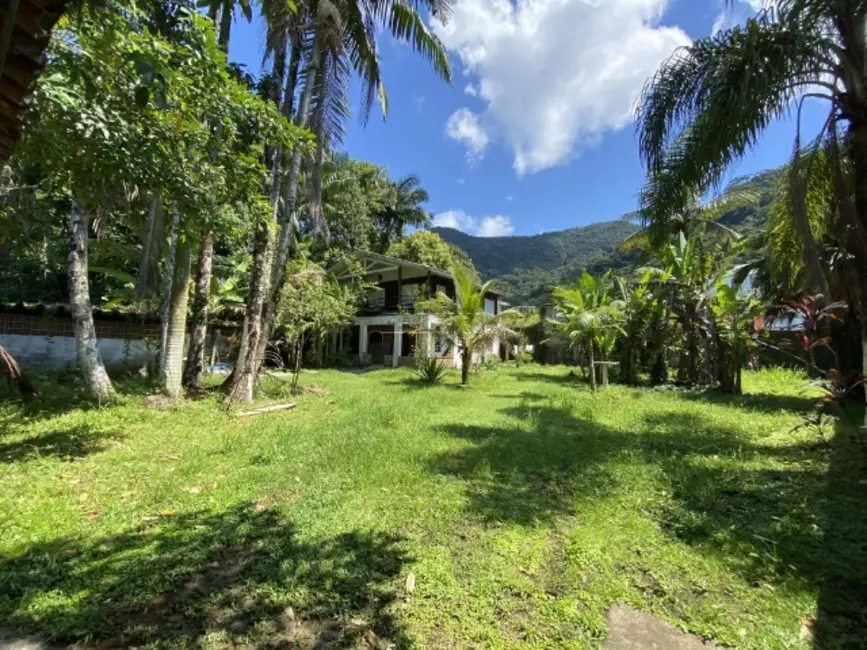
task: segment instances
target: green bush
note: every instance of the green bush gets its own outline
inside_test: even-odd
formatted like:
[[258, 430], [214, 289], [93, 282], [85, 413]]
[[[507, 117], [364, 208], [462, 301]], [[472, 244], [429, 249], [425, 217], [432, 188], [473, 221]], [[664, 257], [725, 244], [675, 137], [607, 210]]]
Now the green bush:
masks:
[[431, 384], [439, 383], [444, 377], [448, 369], [443, 365], [434, 357], [429, 358], [423, 358], [418, 361], [416, 370], [417, 374], [423, 382]]

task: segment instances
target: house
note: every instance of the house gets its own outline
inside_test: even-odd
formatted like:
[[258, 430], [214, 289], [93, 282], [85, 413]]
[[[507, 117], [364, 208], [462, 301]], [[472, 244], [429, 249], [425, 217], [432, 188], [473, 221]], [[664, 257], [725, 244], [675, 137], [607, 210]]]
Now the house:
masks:
[[[376, 287], [366, 295], [366, 299], [350, 327], [332, 335], [331, 347], [339, 353], [357, 355], [361, 364], [389, 366], [412, 365], [422, 349], [426, 356], [437, 356], [446, 364], [456, 367], [460, 365], [459, 348], [448, 343], [438, 332], [439, 320], [434, 314], [417, 313], [416, 303], [440, 292], [455, 298], [455, 285], [452, 275], [446, 271], [414, 262], [365, 251], [352, 253], [348, 260], [337, 264], [333, 270], [336, 278], [346, 280], [360, 278]], [[492, 291], [486, 294], [486, 310], [492, 314], [501, 313], [507, 306], [499, 293]], [[501, 354], [500, 343], [496, 340], [489, 350], [482, 351], [475, 361], [488, 354]]]

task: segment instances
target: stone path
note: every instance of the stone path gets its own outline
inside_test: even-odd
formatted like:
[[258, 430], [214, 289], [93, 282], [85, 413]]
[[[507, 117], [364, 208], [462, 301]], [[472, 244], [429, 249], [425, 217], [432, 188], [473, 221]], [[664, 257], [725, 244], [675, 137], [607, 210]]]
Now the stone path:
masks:
[[605, 650], [718, 650], [719, 646], [705, 642], [698, 637], [680, 631], [661, 619], [623, 604], [618, 604], [611, 607], [607, 615], [608, 629], [608, 637], [604, 645]]

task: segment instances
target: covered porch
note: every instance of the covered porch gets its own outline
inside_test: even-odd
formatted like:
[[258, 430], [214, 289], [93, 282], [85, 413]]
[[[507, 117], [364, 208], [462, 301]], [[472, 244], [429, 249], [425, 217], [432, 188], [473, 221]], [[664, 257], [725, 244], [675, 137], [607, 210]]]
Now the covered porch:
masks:
[[412, 366], [421, 352], [428, 357], [436, 356], [448, 365], [455, 366], [459, 365], [458, 350], [453, 346], [447, 346], [437, 335], [438, 319], [430, 314], [419, 315], [413, 314], [397, 314], [395, 315], [363, 316], [357, 317], [351, 327], [339, 332], [332, 333], [330, 343], [337, 352], [345, 354], [357, 354], [360, 365], [389, 367]]

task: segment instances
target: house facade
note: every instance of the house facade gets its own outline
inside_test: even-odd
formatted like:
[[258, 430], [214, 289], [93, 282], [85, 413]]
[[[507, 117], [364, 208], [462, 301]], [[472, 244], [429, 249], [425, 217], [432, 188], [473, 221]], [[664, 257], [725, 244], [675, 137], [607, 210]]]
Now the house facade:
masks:
[[[452, 275], [443, 270], [417, 263], [370, 252], [357, 252], [352, 255], [350, 261], [338, 264], [333, 271], [338, 278], [348, 280], [362, 278], [366, 283], [374, 285], [350, 327], [332, 335], [331, 347], [339, 353], [357, 355], [361, 365], [393, 367], [412, 365], [420, 354], [441, 359], [444, 365], [460, 366], [460, 350], [454, 345], [450, 345], [439, 332], [439, 320], [435, 315], [418, 312], [415, 304], [441, 292], [452, 298], [456, 296]], [[506, 308], [501, 295], [490, 291], [486, 296], [486, 308], [489, 313], [498, 314]], [[500, 355], [500, 343], [496, 340], [489, 349], [478, 352], [476, 361], [487, 355]]]

